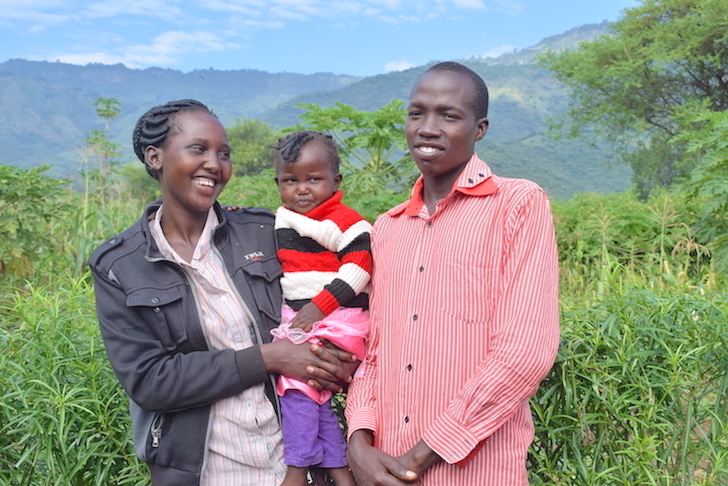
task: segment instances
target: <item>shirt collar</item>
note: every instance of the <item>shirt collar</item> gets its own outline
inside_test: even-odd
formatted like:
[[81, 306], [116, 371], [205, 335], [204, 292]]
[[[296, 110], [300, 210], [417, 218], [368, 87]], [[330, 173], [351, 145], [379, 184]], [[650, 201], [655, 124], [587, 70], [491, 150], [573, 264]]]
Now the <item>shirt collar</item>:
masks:
[[179, 256], [169, 243], [164, 234], [161, 225], [163, 206], [162, 204], [149, 224], [151, 234], [156, 242], [160, 252], [165, 257], [177, 263], [189, 266], [195, 268], [203, 263], [210, 251], [213, 232], [219, 221], [216, 213], [214, 207], [209, 210], [204, 228], [203, 229], [194, 252], [191, 262], [187, 262]]
[[[447, 197], [450, 197], [455, 191], [469, 196], [482, 197], [494, 194], [498, 188], [496, 183], [493, 178], [493, 174], [489, 167], [474, 153], [458, 177]], [[422, 176], [420, 176], [413, 187], [410, 200], [407, 202], [394, 208], [387, 213], [393, 216], [403, 214], [410, 216], [417, 216], [424, 204], [423, 196], [423, 191], [424, 185]]]

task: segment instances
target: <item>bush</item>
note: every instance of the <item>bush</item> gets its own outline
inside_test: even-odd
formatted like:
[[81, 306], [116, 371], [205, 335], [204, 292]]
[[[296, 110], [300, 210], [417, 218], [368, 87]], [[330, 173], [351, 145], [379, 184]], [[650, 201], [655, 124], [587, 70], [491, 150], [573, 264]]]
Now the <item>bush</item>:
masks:
[[701, 292], [659, 295], [643, 289], [632, 289], [584, 310], [566, 310], [562, 316], [563, 339], [556, 365], [532, 402], [538, 432], [529, 458], [535, 484], [612, 485], [616, 486], [728, 484], [728, 297], [721, 295], [705, 295]]
[[0, 409], [0, 484], [11, 486], [140, 484], [147, 476], [135, 458], [130, 440], [131, 436], [127, 400], [110, 368], [101, 340], [94, 310], [92, 289], [87, 275], [81, 279], [59, 278], [60, 287], [29, 287], [25, 289], [5, 289], [6, 301], [0, 308], [0, 341], [3, 351], [0, 356], [0, 394], [3, 398]]

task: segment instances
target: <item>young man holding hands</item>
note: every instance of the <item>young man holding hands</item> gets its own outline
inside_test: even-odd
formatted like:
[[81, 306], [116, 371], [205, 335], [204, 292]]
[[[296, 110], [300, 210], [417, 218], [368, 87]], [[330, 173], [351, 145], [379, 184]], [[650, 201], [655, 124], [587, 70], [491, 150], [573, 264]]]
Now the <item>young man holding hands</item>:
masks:
[[347, 400], [349, 431], [349, 461], [359, 486], [408, 484], [462, 486], [506, 486], [527, 484], [526, 457], [534, 432], [528, 401], [553, 364], [558, 346], [558, 265], [550, 206], [543, 190], [530, 181], [497, 177], [474, 153], [474, 145], [487, 133], [488, 90], [479, 75], [458, 63], [438, 63], [419, 78], [412, 89], [405, 128], [409, 148], [422, 175], [413, 188], [411, 199], [380, 216], [373, 229], [374, 271], [371, 298], [371, 338], [365, 376], [353, 381]]

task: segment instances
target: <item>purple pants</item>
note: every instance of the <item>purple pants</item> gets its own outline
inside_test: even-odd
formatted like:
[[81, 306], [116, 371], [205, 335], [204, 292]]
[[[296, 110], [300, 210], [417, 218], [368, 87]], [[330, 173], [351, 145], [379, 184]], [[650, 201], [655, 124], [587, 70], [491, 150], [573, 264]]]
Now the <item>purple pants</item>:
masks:
[[346, 455], [347, 448], [337, 416], [330, 404], [330, 400], [320, 405], [298, 390], [288, 389], [280, 399], [285, 462], [288, 466], [301, 467], [318, 466], [324, 468], [338, 468], [347, 466]]

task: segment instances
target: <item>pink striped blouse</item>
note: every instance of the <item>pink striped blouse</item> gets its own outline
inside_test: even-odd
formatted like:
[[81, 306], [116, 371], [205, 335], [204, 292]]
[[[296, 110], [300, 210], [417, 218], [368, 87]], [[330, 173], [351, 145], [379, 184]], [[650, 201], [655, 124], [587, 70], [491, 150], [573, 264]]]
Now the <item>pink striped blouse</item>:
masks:
[[376, 446], [395, 457], [404, 453], [422, 439], [445, 460], [426, 472], [421, 485], [476, 486], [527, 485], [526, 454], [534, 433], [528, 400], [553, 364], [559, 341], [558, 312], [558, 265], [550, 206], [544, 191], [532, 182], [493, 176], [488, 166], [473, 155], [449, 195], [437, 204], [435, 215], [430, 215], [422, 200], [422, 179], [416, 183], [410, 200], [380, 216], [373, 228], [374, 269], [371, 298], [371, 339], [364, 378], [356, 379], [348, 393], [347, 410], [350, 434], [359, 429], [373, 430]]

